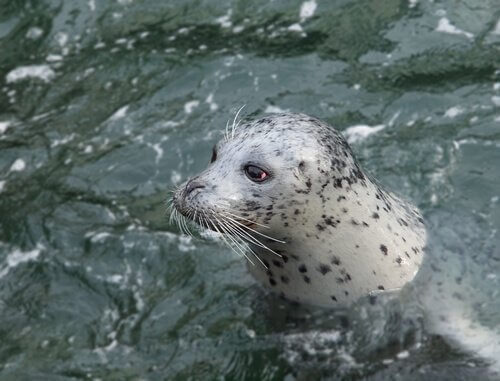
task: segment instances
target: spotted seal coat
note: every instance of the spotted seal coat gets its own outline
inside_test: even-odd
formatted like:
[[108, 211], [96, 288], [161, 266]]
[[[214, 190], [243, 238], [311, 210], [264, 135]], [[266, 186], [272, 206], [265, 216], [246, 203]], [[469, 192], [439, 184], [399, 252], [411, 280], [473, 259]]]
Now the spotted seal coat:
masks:
[[214, 148], [210, 165], [202, 172], [179, 187], [172, 198], [175, 210], [200, 225], [221, 233], [224, 240], [240, 252], [244, 251], [243, 240], [247, 245], [246, 254], [252, 263], [249, 268], [254, 277], [272, 290], [288, 300], [322, 306], [334, 306], [347, 305], [363, 296], [384, 290], [398, 289], [413, 279], [421, 264], [426, 235], [422, 217], [416, 207], [385, 190], [362, 170], [344, 137], [333, 128], [318, 119], [302, 114], [282, 113], [243, 123], [235, 130], [230, 131]]

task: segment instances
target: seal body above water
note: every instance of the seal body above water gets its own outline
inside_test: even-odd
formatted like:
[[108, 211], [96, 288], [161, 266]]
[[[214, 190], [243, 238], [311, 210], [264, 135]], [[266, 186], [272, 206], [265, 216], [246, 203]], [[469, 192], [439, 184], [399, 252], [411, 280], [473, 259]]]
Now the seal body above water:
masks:
[[178, 188], [173, 197], [175, 210], [200, 225], [221, 233], [224, 240], [237, 251], [244, 253], [252, 263], [249, 268], [254, 277], [274, 291], [289, 300], [323, 306], [346, 305], [375, 291], [398, 289], [413, 279], [421, 264], [426, 237], [423, 220], [417, 208], [384, 189], [361, 169], [349, 146], [341, 134], [321, 120], [302, 114], [274, 114], [254, 121], [247, 122], [228, 132], [224, 139], [214, 147], [211, 163], [207, 169]]

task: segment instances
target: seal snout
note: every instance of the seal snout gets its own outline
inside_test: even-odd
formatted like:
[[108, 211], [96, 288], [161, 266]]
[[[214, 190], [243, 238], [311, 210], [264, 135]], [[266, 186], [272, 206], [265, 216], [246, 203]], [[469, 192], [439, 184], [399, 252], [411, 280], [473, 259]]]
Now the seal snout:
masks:
[[190, 210], [197, 207], [196, 206], [195, 198], [199, 195], [201, 190], [207, 186], [196, 177], [187, 182], [186, 184], [178, 188], [173, 197], [173, 203], [176, 208], [182, 215], [187, 216], [190, 214]]

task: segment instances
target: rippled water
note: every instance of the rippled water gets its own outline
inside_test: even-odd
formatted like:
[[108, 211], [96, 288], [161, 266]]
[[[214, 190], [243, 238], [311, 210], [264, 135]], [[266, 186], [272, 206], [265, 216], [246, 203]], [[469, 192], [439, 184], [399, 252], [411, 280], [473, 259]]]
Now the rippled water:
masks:
[[[500, 345], [500, 6], [497, 0], [439, 1], [216, 1], [5, 1], [0, 1], [0, 315], [0, 379], [5, 380], [251, 379], [440, 380], [499, 379]], [[164, 203], [172, 187], [204, 168], [228, 118], [244, 103], [247, 117], [282, 110], [315, 114], [346, 133], [364, 167], [390, 188], [414, 201], [424, 213], [431, 235], [426, 263], [413, 287], [396, 297], [389, 296], [373, 306], [364, 300], [348, 311], [319, 311], [291, 306], [265, 293], [248, 274], [244, 261], [213, 240], [182, 236], [176, 226], [169, 226]]]

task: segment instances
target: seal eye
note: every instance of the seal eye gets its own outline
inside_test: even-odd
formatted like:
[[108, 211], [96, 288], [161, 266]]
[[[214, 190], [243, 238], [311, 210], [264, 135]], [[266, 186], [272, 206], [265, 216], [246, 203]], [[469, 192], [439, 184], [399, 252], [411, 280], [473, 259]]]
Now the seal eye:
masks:
[[268, 179], [269, 177], [269, 173], [264, 170], [263, 169], [253, 165], [246, 165], [244, 168], [245, 173], [249, 179], [255, 182], [262, 182]]
[[210, 163], [212, 163], [217, 159], [217, 155], [216, 146], [214, 146], [212, 150], [212, 157], [211, 155]]

